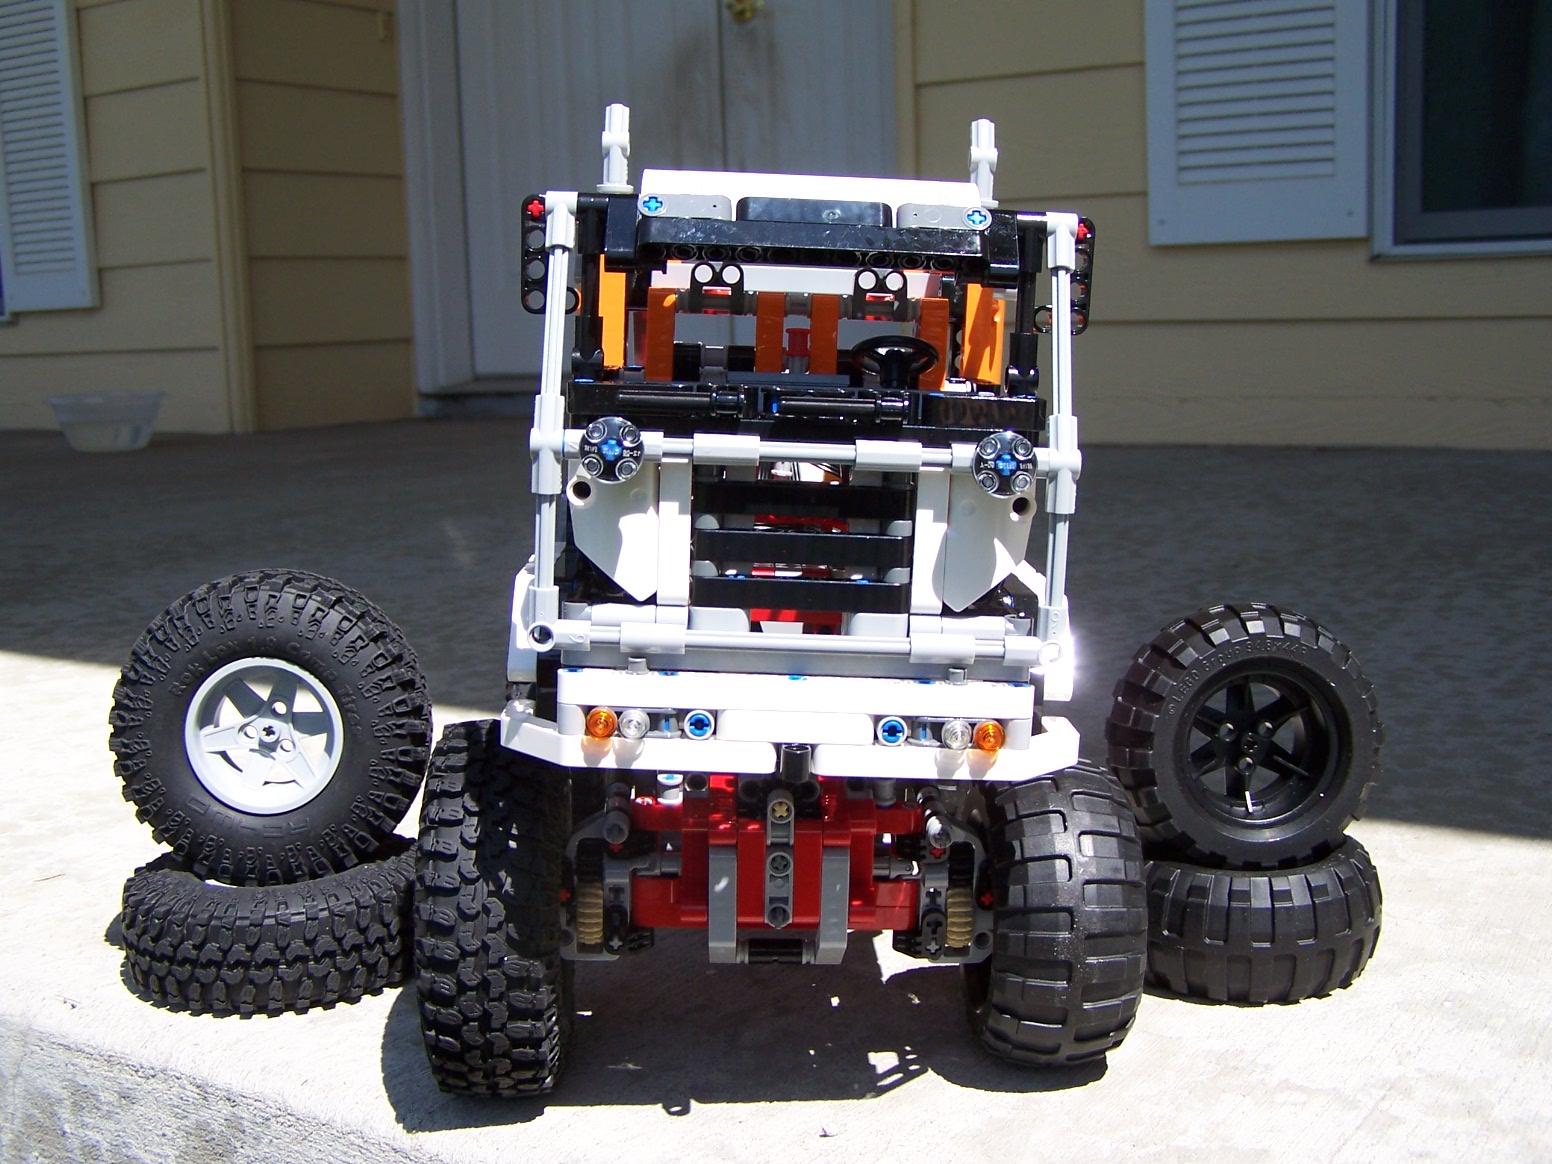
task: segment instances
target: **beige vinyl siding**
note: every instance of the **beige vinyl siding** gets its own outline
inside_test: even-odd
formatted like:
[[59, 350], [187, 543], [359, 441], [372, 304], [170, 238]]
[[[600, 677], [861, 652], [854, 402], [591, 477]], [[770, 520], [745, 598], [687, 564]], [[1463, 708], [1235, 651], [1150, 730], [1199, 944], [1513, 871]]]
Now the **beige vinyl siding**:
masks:
[[232, 426], [222, 354], [222, 324], [214, 256], [215, 229], [199, 0], [80, 0], [78, 20], [89, 168], [102, 304], [92, 310], [27, 313], [0, 330], [0, 427], [55, 427], [44, 398], [50, 394], [155, 388], [166, 393], [158, 428], [163, 431], [228, 432]]
[[413, 383], [413, 349], [401, 340], [378, 343], [319, 344], [263, 347], [256, 352], [256, 375], [266, 387], [264, 405], [275, 418], [316, 416], [319, 400], [326, 398], [331, 407], [360, 420], [389, 419], [406, 415], [401, 401], [382, 392], [382, 384]]
[[1154, 247], [1148, 246], [1142, 0], [900, 0], [906, 46], [896, 53], [903, 73], [902, 159], [914, 157], [920, 176], [963, 178], [970, 120], [985, 115], [998, 123], [997, 194], [1005, 207], [1075, 210], [1094, 218], [1098, 231], [1092, 328], [1075, 342], [1076, 401], [1085, 440], [1101, 442], [1380, 445], [1552, 448], [1552, 257], [1375, 262], [1365, 241]]
[[266, 429], [412, 415], [415, 404], [397, 56], [391, 2], [342, 4], [297, 0], [247, 0], [233, 8], [233, 38], [258, 421]]

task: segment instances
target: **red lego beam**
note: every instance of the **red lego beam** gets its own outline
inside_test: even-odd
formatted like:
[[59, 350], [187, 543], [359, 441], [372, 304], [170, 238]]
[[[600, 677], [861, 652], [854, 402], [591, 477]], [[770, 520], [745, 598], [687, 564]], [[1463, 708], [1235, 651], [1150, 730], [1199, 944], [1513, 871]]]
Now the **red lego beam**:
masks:
[[[631, 805], [632, 830], [681, 835], [681, 871], [679, 877], [635, 877], [631, 889], [632, 925], [651, 928], [702, 928], [706, 925], [708, 852], [712, 844], [737, 847], [738, 885], [737, 911], [739, 928], [764, 928], [765, 826], [763, 819], [737, 817], [736, 776], [712, 776], [707, 796], [686, 796], [682, 804], [666, 804], [650, 799], [635, 800]], [[821, 780], [821, 817], [800, 817], [795, 824], [792, 930], [815, 929], [819, 925], [822, 855], [824, 847], [850, 847], [850, 930], [912, 930], [917, 924], [918, 890], [917, 882], [876, 880], [873, 875], [875, 841], [883, 835], [918, 835], [924, 826], [920, 807], [878, 807], [871, 799], [847, 797], [843, 780]]]

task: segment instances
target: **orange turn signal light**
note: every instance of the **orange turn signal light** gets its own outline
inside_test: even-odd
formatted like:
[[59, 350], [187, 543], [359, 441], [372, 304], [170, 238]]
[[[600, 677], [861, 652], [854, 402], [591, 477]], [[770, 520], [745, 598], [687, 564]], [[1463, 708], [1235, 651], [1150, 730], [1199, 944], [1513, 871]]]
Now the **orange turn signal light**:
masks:
[[974, 731], [973, 739], [975, 748], [988, 752], [997, 752], [1004, 746], [1006, 738], [1005, 730], [1000, 723], [993, 721], [986, 721], [978, 724]]
[[585, 721], [585, 729], [588, 736], [594, 739], [601, 740], [609, 738], [615, 734], [617, 726], [617, 718], [615, 712], [606, 707], [598, 707], [591, 710], [588, 714]]

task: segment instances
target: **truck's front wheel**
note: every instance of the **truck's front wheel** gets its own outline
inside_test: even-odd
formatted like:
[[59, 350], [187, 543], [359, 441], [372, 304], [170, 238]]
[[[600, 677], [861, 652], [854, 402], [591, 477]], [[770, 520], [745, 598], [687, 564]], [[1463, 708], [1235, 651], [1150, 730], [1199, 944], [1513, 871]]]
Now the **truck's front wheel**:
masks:
[[565, 845], [569, 834], [570, 800], [566, 773], [503, 748], [495, 720], [450, 724], [433, 752], [422, 809], [414, 909], [414, 957], [422, 1032], [433, 1075], [444, 1092], [500, 1097], [549, 1092], [561, 1074], [572, 1023], [571, 966], [560, 957], [560, 911]]
[[964, 968], [970, 1023], [987, 1048], [1001, 1057], [1033, 1065], [1062, 1066], [1094, 1059], [1120, 1044], [1131, 1027], [1142, 994], [1147, 936], [1147, 917], [1142, 854], [1133, 817], [1120, 785], [1104, 769], [1083, 763], [990, 795], [988, 850], [993, 864], [996, 926], [992, 957]]

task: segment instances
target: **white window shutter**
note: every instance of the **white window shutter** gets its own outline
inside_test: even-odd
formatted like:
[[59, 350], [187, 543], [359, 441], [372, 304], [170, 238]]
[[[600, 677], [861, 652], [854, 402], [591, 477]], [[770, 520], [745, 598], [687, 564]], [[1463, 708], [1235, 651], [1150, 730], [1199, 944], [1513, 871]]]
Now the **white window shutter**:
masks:
[[12, 312], [91, 307], [98, 305], [96, 267], [86, 171], [81, 90], [74, 32], [75, 13], [73, 0], [0, 0], [0, 259], [6, 308]]
[[1366, 237], [1368, 233], [1368, 0], [1146, 0], [1146, 79], [1148, 124], [1150, 241], [1156, 245]]

